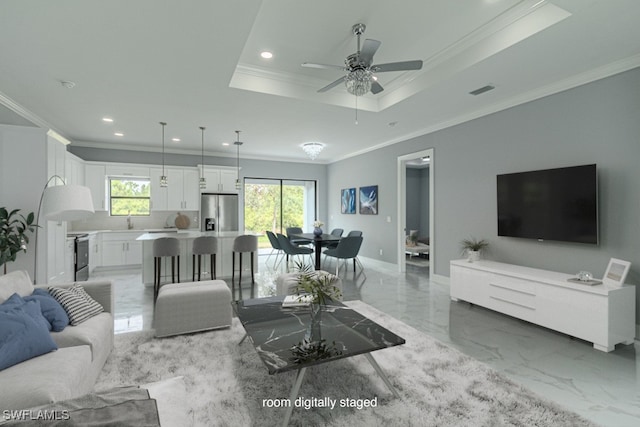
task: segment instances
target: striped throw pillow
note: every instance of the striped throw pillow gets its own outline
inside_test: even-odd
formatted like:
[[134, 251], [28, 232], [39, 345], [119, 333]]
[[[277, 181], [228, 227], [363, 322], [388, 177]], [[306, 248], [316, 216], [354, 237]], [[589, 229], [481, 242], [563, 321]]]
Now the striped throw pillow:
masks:
[[81, 285], [76, 283], [68, 288], [49, 287], [48, 291], [62, 306], [69, 317], [70, 325], [75, 326], [104, 311], [103, 306], [89, 296]]

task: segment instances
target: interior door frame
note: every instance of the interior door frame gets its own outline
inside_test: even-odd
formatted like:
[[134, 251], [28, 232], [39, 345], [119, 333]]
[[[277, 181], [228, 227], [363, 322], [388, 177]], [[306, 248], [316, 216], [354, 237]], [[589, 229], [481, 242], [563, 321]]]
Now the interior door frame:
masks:
[[406, 229], [406, 168], [407, 161], [426, 156], [430, 156], [429, 173], [429, 236], [430, 242], [429, 259], [430, 263], [429, 272], [429, 280], [433, 279], [435, 260], [435, 229], [434, 225], [435, 221], [434, 212], [434, 191], [435, 185], [434, 181], [435, 171], [435, 152], [434, 148], [429, 148], [424, 150], [400, 156], [397, 159], [397, 201], [398, 213], [397, 246], [398, 250], [397, 254], [398, 266], [399, 272], [404, 273], [406, 269], [405, 249]]

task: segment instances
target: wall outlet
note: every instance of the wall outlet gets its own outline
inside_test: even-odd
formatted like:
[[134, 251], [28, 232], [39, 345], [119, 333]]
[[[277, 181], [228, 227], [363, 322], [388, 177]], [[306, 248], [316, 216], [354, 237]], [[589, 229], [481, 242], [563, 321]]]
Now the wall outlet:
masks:
[[380, 249], [379, 251], [379, 255], [382, 256], [383, 254], [383, 249]]

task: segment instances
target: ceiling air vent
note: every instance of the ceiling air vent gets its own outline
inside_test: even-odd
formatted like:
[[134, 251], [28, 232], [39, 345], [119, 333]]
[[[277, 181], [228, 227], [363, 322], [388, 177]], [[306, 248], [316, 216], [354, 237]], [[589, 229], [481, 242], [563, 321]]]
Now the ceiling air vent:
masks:
[[479, 88], [468, 93], [475, 96], [476, 96], [489, 91], [495, 89], [495, 86], [491, 85], [486, 85], [486, 86]]

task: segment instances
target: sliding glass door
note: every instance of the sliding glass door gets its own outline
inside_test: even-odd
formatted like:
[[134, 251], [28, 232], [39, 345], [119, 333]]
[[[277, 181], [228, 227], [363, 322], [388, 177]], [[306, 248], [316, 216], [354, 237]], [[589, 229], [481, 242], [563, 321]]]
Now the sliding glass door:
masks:
[[[284, 234], [287, 227], [300, 227], [306, 232], [311, 232], [316, 215], [316, 181], [254, 178], [245, 178], [244, 185], [244, 222], [246, 232], [264, 235], [266, 230]], [[261, 247], [271, 247], [265, 234], [259, 241]]]

